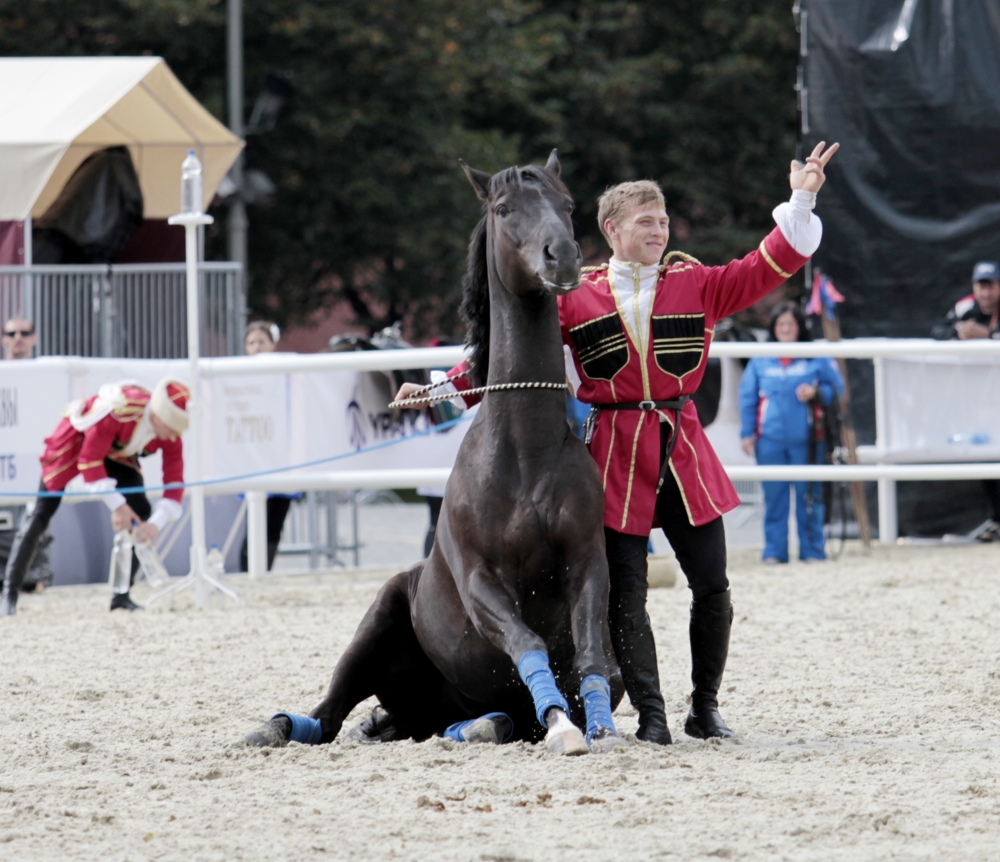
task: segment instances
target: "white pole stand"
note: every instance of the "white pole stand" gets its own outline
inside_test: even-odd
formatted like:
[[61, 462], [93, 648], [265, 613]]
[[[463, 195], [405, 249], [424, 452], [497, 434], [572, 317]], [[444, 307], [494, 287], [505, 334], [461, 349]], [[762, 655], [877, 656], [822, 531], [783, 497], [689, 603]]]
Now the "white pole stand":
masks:
[[192, 585], [195, 591], [195, 602], [198, 607], [207, 607], [209, 594], [216, 589], [239, 604], [239, 595], [230, 588], [207, 573], [204, 488], [200, 483], [202, 479], [202, 437], [201, 392], [199, 363], [200, 355], [200, 321], [198, 267], [198, 227], [213, 223], [214, 219], [206, 214], [185, 214], [174, 215], [167, 220], [170, 225], [182, 225], [185, 229], [186, 267], [186, 299], [188, 350], [190, 365], [190, 396], [187, 409], [189, 417], [189, 431], [186, 449], [187, 475], [191, 486], [187, 490], [190, 500], [191, 526], [190, 571], [188, 575], [151, 598], [149, 603], [171, 592], [178, 592]]
[[247, 513], [248, 576], [254, 579], [264, 577], [267, 572], [266, 500], [267, 496], [265, 491], [250, 491], [246, 493]]

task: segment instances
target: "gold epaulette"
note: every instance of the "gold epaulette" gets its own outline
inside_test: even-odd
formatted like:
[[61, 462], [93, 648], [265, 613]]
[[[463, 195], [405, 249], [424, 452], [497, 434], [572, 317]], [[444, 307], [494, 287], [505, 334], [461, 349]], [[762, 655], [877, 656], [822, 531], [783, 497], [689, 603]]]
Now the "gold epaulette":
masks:
[[596, 266], [589, 266], [581, 268], [581, 274], [587, 274], [595, 272], [603, 271], [608, 269], [608, 263], [606, 263]]
[[698, 259], [681, 251], [670, 251], [665, 258], [659, 269], [660, 274], [667, 268], [672, 265], [671, 259], [675, 257], [683, 261], [696, 265], [702, 265]]

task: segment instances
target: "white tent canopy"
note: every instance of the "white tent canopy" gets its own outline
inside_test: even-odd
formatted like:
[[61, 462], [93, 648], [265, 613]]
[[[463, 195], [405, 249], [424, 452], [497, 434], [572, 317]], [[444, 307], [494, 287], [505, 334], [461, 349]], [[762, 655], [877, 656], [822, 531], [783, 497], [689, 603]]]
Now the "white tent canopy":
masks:
[[203, 163], [204, 201], [206, 208], [244, 143], [200, 105], [175, 77], [161, 57], [94, 57], [90, 58], [0, 58], [0, 221], [23, 221], [28, 215], [39, 216], [53, 203], [77, 167], [95, 151], [114, 146], [128, 146], [144, 197], [144, 218], [165, 218], [180, 211], [180, 166], [188, 150], [194, 149]]

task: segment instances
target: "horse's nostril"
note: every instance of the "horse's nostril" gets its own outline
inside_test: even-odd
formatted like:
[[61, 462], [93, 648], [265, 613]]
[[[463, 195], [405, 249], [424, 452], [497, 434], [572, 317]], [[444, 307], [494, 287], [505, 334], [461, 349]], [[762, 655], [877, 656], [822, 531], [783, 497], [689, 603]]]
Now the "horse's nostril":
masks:
[[553, 255], [551, 249], [549, 245], [545, 245], [543, 251], [546, 261], [554, 261], [557, 259], [555, 255]]

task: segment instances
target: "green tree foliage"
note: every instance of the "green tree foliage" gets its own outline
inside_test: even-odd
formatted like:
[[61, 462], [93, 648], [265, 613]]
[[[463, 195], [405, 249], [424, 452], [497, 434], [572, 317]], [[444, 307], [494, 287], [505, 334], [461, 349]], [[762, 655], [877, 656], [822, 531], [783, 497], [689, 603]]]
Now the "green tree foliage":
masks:
[[[249, 103], [267, 73], [286, 75], [295, 94], [274, 131], [251, 138], [247, 156], [250, 166], [265, 171], [279, 187], [273, 199], [250, 208], [251, 304], [285, 320], [299, 320], [340, 298], [350, 301], [360, 321], [373, 327], [405, 317], [418, 332], [461, 330], [456, 311], [466, 240], [480, 210], [457, 165], [458, 157], [485, 171], [542, 160], [558, 146], [568, 184], [578, 200], [577, 232], [589, 256], [606, 254], [595, 220], [597, 196], [608, 184], [648, 176], [663, 184], [672, 218], [673, 246], [713, 264], [753, 249], [770, 224], [770, 209], [787, 195], [787, 170], [796, 142], [794, 84], [797, 42], [788, 0], [344, 0], [244, 0], [246, 88]], [[225, 1], [209, 0], [0, 0], [0, 51], [9, 55], [160, 54], [190, 90], [220, 118], [225, 116]], [[213, 243], [217, 255], [224, 254], [224, 210]]]

